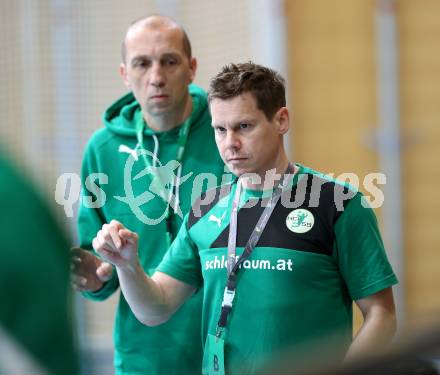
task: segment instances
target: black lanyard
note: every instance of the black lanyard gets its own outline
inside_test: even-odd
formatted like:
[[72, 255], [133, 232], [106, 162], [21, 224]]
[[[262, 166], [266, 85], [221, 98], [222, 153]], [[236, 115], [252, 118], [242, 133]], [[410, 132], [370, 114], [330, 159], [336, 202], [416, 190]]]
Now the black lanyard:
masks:
[[237, 185], [234, 197], [230, 219], [230, 225], [228, 241], [227, 278], [226, 286], [224, 292], [220, 317], [217, 326], [216, 336], [220, 337], [226, 325], [228, 316], [232, 309], [233, 302], [237, 285], [237, 272], [240, 266], [245, 260], [249, 258], [257, 243], [270, 217], [284, 190], [288, 187], [294, 176], [295, 172], [293, 167], [290, 163], [280, 182], [273, 193], [271, 198], [261, 215], [245, 246], [244, 250], [238, 260], [236, 260], [237, 217], [241, 191], [241, 179], [238, 179]]

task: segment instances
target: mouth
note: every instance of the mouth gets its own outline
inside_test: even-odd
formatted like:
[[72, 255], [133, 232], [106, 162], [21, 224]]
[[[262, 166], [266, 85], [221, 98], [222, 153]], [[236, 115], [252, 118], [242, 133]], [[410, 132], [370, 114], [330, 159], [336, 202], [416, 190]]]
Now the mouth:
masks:
[[158, 95], [154, 95], [150, 96], [150, 99], [155, 100], [160, 100], [167, 99], [168, 97], [168, 95], [162, 94], [156, 94]]
[[227, 163], [233, 164], [237, 164], [242, 162], [248, 159], [244, 157], [231, 157], [226, 159]]

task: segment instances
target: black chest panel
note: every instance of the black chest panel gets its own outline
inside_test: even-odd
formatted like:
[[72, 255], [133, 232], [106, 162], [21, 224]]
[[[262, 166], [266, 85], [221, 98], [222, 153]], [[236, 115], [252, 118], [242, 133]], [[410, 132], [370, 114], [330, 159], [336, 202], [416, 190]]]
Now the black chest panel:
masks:
[[[321, 177], [313, 175], [303, 175], [308, 180], [293, 187], [292, 191], [288, 193], [288, 199], [283, 201], [291, 204], [285, 204], [280, 200], [274, 210], [257, 244], [258, 247], [268, 247], [289, 249], [322, 254], [331, 255], [333, 250], [334, 236], [333, 226], [343, 212], [343, 209], [355, 194], [342, 186], [330, 181], [322, 181]], [[245, 246], [264, 209], [261, 198], [256, 205], [254, 199], [240, 209], [238, 213], [237, 241], [236, 246], [241, 247]], [[296, 233], [289, 229], [286, 220], [289, 214], [296, 209], [304, 209], [313, 215], [314, 223], [310, 230], [304, 233]], [[228, 247], [229, 226], [227, 226], [210, 246], [212, 248]], [[321, 179], [321, 183], [316, 183], [317, 177]], [[301, 199], [295, 200], [301, 195]]]

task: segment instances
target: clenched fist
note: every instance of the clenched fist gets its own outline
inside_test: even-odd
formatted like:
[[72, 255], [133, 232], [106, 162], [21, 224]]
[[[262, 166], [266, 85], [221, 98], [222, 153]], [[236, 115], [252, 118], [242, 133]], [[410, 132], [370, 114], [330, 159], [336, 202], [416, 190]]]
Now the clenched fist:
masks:
[[113, 219], [109, 224], [104, 224], [101, 230], [97, 234], [92, 243], [94, 249], [107, 261], [121, 269], [130, 269], [132, 270], [139, 265], [138, 250], [138, 235], [125, 228], [121, 223]]

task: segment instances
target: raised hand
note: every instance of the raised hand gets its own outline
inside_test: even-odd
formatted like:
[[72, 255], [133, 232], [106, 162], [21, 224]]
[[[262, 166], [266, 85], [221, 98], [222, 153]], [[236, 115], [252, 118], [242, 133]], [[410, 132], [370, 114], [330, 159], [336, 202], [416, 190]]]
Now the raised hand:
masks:
[[97, 234], [92, 243], [94, 249], [107, 261], [121, 269], [128, 269], [132, 270], [139, 265], [138, 250], [138, 235], [125, 228], [121, 223], [113, 219], [109, 224], [104, 224], [101, 230]]

